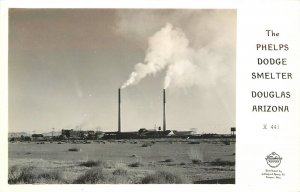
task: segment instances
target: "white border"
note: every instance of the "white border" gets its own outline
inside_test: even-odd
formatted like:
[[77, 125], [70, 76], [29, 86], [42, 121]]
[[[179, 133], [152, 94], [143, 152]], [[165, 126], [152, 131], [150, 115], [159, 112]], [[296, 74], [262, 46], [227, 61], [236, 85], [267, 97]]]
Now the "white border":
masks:
[[[1, 53], [0, 60], [1, 65], [0, 72], [0, 88], [1, 92], [0, 109], [0, 145], [1, 143], [0, 152], [1, 156], [0, 173], [1, 191], [51, 191], [55, 190], [62, 191], [148, 191], [210, 191], [300, 191], [300, 184], [296, 184], [300, 179], [299, 175], [300, 169], [299, 162], [299, 146], [300, 144], [299, 139], [300, 131], [299, 126], [300, 108], [289, 117], [292, 120], [291, 125], [294, 136], [290, 138], [283, 135], [283, 144], [288, 144], [292, 151], [288, 151], [284, 146], [282, 148], [274, 146], [272, 142], [277, 142], [266, 140], [266, 145], [261, 145], [260, 140], [246, 138], [260, 133], [253, 127], [248, 129], [247, 124], [254, 120], [249, 118], [249, 112], [244, 110], [248, 105], [249, 99], [247, 93], [247, 86], [253, 83], [244, 77], [253, 70], [250, 66], [248, 51], [246, 47], [251, 43], [256, 42], [255, 36], [249, 36], [252, 32], [256, 33], [255, 27], [256, 23], [261, 24], [270, 20], [270, 26], [274, 26], [284, 24], [287, 14], [300, 11], [300, 1], [259, 1], [257, 0], [249, 2], [245, 1], [232, 1], [212, 0], [208, 1], [186, 0], [111, 0], [80, 1], [62, 0], [33, 0], [29, 1], [21, 0], [9, 0], [5, 1], [0, 1], [0, 39], [1, 45], [0, 49]], [[236, 185], [128, 185], [8, 185], [7, 182], [7, 150], [8, 106], [7, 83], [8, 44], [7, 40], [8, 34], [8, 8], [175, 8], [182, 9], [186, 8], [195, 9], [237, 9], [237, 55], [236, 68], [237, 74], [236, 78], [237, 84], [237, 108], [236, 112], [237, 128], [236, 161]], [[281, 154], [287, 155], [291, 152], [298, 151], [293, 157], [296, 162], [290, 161], [291, 165], [286, 165], [288, 169], [294, 169], [294, 176], [291, 180], [275, 183], [260, 179], [260, 175], [255, 170], [259, 169], [265, 165], [260, 161], [271, 149], [279, 150]], [[300, 92], [298, 87], [293, 94], [295, 98], [291, 101], [293, 105], [299, 105]], [[299, 87], [295, 82], [299, 82], [299, 63], [298, 66], [293, 68], [295, 79], [294, 84]], [[273, 21], [269, 13], [275, 14], [273, 10], [281, 10], [282, 17], [276, 16]], [[289, 38], [288, 40], [295, 40], [300, 45], [299, 36]], [[295, 23], [291, 23], [290, 27], [294, 27], [298, 30], [300, 26]], [[299, 54], [300, 49], [298, 45], [295, 50], [290, 52]], [[248, 156], [250, 152], [252, 160], [260, 160], [251, 162]], [[289, 156], [283, 156], [284, 160], [289, 159]], [[249, 33], [246, 31], [245, 27], [249, 27]], [[287, 31], [286, 27], [282, 31]], [[300, 57], [297, 61], [300, 63]], [[248, 130], [242, 130], [243, 127]]]
[[[162, 9], [166, 8], [177, 9], [182, 9], [186, 8], [193, 9], [236, 9], [234, 1], [206, 1], [201, 2], [191, 0], [181, 1], [177, 0], [173, 1], [167, 0], [162, 1], [158, 0], [115, 0], [111, 1], [107, 0], [85, 1], [75, 1], [77, 2], [66, 0], [48, 0], [46, 1], [36, 0], [27, 1], [21, 0], [2, 1], [1, 10], [1, 17], [2, 25], [7, 27], [8, 13], [8, 8], [145, 8]], [[234, 191], [236, 186], [231, 184], [221, 185], [213, 185], [199, 184], [191, 185], [193, 184], [169, 185], [114, 185], [110, 184], [98, 185], [91, 185], [87, 184], [81, 185], [76, 184], [56, 185], [7, 185], [7, 161], [8, 157], [7, 155], [8, 151], [7, 138], [8, 132], [6, 128], [5, 130], [1, 130], [1, 147], [1, 153], [4, 160], [1, 164], [1, 189], [8, 191], [22, 191], [26, 192], [39, 191], [47, 192], [60, 191], [105, 191], [139, 192], [144, 191], [185, 191], [187, 190], [191, 192], [206, 191]], [[8, 52], [6, 48], [8, 47], [7, 34], [8, 36], [7, 29], [0, 27], [5, 32], [0, 34], [5, 43], [2, 48], [1, 53], [3, 53], [5, 59], [1, 58], [1, 63], [7, 64], [7, 60]], [[6, 64], [3, 69], [1, 65], [1, 79], [3, 76], [3, 86], [4, 94], [7, 95], [7, 66]], [[3, 112], [5, 115], [1, 123], [1, 127], [8, 127], [7, 110]], [[1, 101], [1, 107], [4, 99], [5, 106], [4, 109], [8, 108], [7, 103], [7, 96]]]

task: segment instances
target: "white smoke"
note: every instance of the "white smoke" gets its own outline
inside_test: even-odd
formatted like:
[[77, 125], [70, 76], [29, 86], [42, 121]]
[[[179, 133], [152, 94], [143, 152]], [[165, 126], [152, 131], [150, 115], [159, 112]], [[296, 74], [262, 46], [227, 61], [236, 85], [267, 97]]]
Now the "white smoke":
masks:
[[[146, 50], [145, 57], [140, 64], [136, 65], [129, 79], [124, 85], [124, 87], [139, 83], [141, 79], [157, 73], [155, 81], [161, 80], [164, 87], [168, 87], [168, 93], [173, 95], [172, 99], [174, 103], [181, 107], [187, 107], [191, 114], [193, 109], [203, 118], [196, 120], [202, 128], [213, 124], [217, 124], [225, 127], [234, 125], [235, 119], [235, 92], [236, 34], [236, 10], [181, 9], [157, 10], [153, 9], [147, 10], [143, 9], [127, 10], [118, 10], [116, 20], [115, 33], [137, 46], [137, 50]], [[152, 61], [161, 61], [154, 70], [150, 70], [154, 62]], [[187, 124], [195, 120], [190, 119], [186, 119]], [[173, 114], [175, 125], [177, 115]], [[184, 98], [185, 104], [181, 104], [182, 100], [179, 98]], [[140, 57], [134, 55], [132, 60]], [[217, 116], [221, 118], [215, 118]]]
[[188, 41], [184, 34], [181, 30], [177, 29], [173, 29], [173, 26], [168, 23], [161, 30], [157, 32], [149, 39], [148, 44], [148, 48], [144, 62], [145, 63], [139, 63], [135, 65], [135, 70], [131, 74], [129, 78], [122, 87], [122, 89], [130, 85], [134, 85], [140, 82], [140, 80], [149, 75], [154, 74], [162, 70], [174, 62], [179, 58], [186, 57], [188, 49]]
[[[230, 89], [234, 83], [235, 66], [236, 32], [236, 10], [185, 10], [120, 10], [117, 12], [115, 32], [125, 38], [136, 43], [141, 47], [146, 50], [144, 61], [136, 65], [127, 82], [124, 83], [123, 88], [132, 85], [136, 85], [142, 79], [149, 75], [155, 74], [159, 72], [165, 74], [163, 83], [165, 88], [185, 88], [193, 86], [197, 86], [202, 89], [209, 90], [213, 89], [217, 87], [223, 90]], [[144, 40], [148, 38], [148, 42]]]
[[178, 28], [174, 28], [172, 24], [168, 23], [165, 26], [148, 39], [148, 47], [144, 61], [144, 63], [139, 63], [135, 65], [134, 70], [127, 81], [123, 84], [122, 88], [126, 88], [128, 86], [137, 84], [148, 75], [152, 75], [165, 69], [166, 69], [166, 73], [164, 81], [164, 88], [167, 88], [171, 85], [178, 87], [185, 87], [203, 84], [202, 80], [209, 78], [210, 80], [214, 76], [212, 68], [210, 65], [214, 66], [219, 57], [209, 53], [209, 50], [203, 49], [195, 50], [189, 46], [189, 41], [183, 31]]

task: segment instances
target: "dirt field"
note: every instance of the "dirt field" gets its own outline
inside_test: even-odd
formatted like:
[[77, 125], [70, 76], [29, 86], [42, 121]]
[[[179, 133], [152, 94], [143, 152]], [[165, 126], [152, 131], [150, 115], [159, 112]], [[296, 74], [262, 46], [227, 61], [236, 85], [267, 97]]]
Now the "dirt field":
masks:
[[[90, 144], [52, 143], [39, 144], [35, 143], [9, 143], [9, 183], [13, 184], [16, 183], [235, 183], [235, 140], [231, 139], [229, 144], [220, 139], [182, 140], [184, 139], [165, 139], [155, 140], [130, 140], [95, 142]], [[24, 176], [23, 172], [28, 172], [33, 174]], [[94, 180], [88, 179], [89, 177], [98, 179]]]

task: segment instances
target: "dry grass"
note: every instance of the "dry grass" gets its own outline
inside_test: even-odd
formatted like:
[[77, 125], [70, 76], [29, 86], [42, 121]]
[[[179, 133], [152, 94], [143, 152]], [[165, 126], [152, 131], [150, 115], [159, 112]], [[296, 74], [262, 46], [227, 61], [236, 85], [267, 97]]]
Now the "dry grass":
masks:
[[[192, 145], [188, 144], [189, 140], [182, 142], [173, 141], [172, 145], [168, 143], [168, 139], [162, 139], [153, 145], [150, 140], [138, 140], [136, 145], [130, 144], [128, 140], [126, 144], [120, 143], [111, 143], [107, 141], [105, 145], [94, 144], [88, 145], [61, 145], [51, 144], [45, 145], [27, 144], [25, 152], [23, 146], [18, 144], [10, 144], [9, 163], [10, 168], [9, 183], [43, 183], [47, 184], [54, 183], [76, 183], [77, 181], [83, 183], [122, 183], [127, 184], [140, 183], [147, 176], [154, 174], [156, 170], [167, 170], [176, 175], [188, 177], [191, 182], [200, 181], [207, 179], [211, 180], [221, 178], [234, 178], [235, 167], [228, 165], [233, 165], [236, 157], [232, 155], [235, 151], [235, 144], [227, 145], [221, 144], [221, 139], [217, 142], [222, 145], [211, 144], [214, 140], [205, 143], [202, 139], [200, 144]], [[83, 178], [93, 174], [100, 178], [96, 181]], [[79, 152], [69, 152], [68, 149], [79, 147], [85, 153]], [[140, 147], [144, 143], [151, 143], [152, 147]], [[93, 169], [101, 169], [99, 174], [94, 171], [86, 172]], [[23, 155], [27, 152], [31, 152], [33, 154]], [[101, 177], [101, 170], [104, 179]], [[13, 168], [14, 164], [18, 166]], [[52, 159], [54, 154], [55, 160]], [[219, 158], [223, 160], [215, 160]]]
[[193, 164], [200, 164], [198, 163], [204, 162], [204, 156], [202, 151], [200, 151], [200, 149], [195, 148], [191, 148], [189, 152], [188, 151], [188, 155]]
[[127, 169], [123, 168], [118, 168], [111, 173], [114, 175], [126, 176], [128, 173]]
[[9, 177], [8, 184], [33, 184], [37, 183], [48, 184], [65, 184], [69, 183], [78, 184], [104, 184], [109, 183], [122, 184], [120, 183], [127, 184], [140, 183], [144, 184], [157, 183], [167, 184], [182, 183], [188, 183], [185, 177], [169, 172], [163, 171], [158, 171], [153, 174], [148, 174], [140, 175], [140, 173], [135, 171], [130, 171], [126, 168], [120, 167], [112, 171], [105, 170], [101, 167], [92, 167], [90, 168], [82, 174], [81, 174], [76, 178], [68, 181], [64, 180], [60, 171], [46, 171], [38, 168], [30, 167], [26, 167], [14, 166], [9, 169]]
[[43, 183], [47, 184], [56, 183], [66, 183], [66, 182], [62, 177], [62, 173], [59, 171], [47, 171], [42, 169], [38, 169], [31, 166], [13, 166], [9, 168], [8, 181], [9, 184], [20, 184], [25, 183], [23, 184]]
[[33, 167], [29, 166], [31, 167], [12, 166], [14, 167], [10, 167], [8, 173], [8, 183], [10, 184], [25, 183], [35, 183], [33, 182], [37, 179], [36, 178], [32, 171], [33, 171]]
[[73, 183], [76, 184], [127, 184], [138, 183], [134, 181], [135, 177], [134, 172], [129, 173], [127, 169], [123, 168], [118, 168], [111, 172], [107, 170], [106, 171], [102, 168], [97, 167], [93, 167], [85, 172], [85, 173], [79, 176]]
[[151, 174], [148, 175], [141, 179], [140, 183], [143, 184], [185, 184], [189, 183], [187, 179], [184, 177], [180, 175], [173, 173], [165, 171], [156, 171], [155, 173]]
[[120, 167], [116, 169], [112, 172], [112, 173], [108, 175], [108, 183], [119, 184], [135, 184], [139, 183], [139, 171], [137, 171], [129, 170], [128, 168], [124, 167]]
[[106, 179], [106, 178], [103, 172], [103, 170], [104, 169], [96, 167], [98, 168], [93, 168], [87, 171], [76, 179], [73, 183], [76, 184], [92, 184], [101, 183], [105, 183]]

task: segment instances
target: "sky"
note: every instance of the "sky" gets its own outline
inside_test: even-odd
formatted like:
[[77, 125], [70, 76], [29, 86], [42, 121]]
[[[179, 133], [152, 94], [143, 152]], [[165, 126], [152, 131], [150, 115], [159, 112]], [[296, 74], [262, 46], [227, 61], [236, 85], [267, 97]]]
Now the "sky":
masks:
[[235, 126], [236, 78], [236, 10], [157, 9], [9, 9], [9, 132], [31, 132], [40, 133], [65, 129], [116, 131], [118, 124], [117, 98], [118, 88], [122, 87], [122, 131], [133, 131], [143, 128], [152, 129], [162, 125], [162, 90], [166, 87], [167, 103], [166, 110], [167, 129], [174, 130], [189, 130], [195, 127], [198, 133], [230, 133], [230, 127]]

